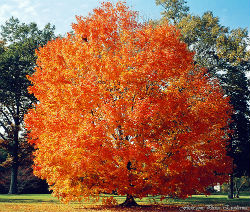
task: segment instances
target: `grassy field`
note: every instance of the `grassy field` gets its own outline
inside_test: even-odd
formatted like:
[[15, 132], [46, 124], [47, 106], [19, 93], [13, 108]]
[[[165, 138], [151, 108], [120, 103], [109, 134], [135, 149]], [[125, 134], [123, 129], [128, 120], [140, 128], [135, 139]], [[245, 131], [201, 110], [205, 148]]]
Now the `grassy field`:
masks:
[[[184, 200], [176, 199], [167, 199], [162, 202], [157, 198], [150, 198], [136, 199], [137, 203], [141, 206], [134, 208], [123, 208], [116, 206], [110, 207], [106, 206], [102, 206], [100, 201], [96, 203], [90, 202], [83, 202], [79, 203], [77, 202], [66, 204], [61, 203], [55, 198], [50, 195], [42, 194], [26, 194], [24, 195], [0, 195], [0, 212], [81, 212], [90, 211], [101, 212], [116, 211], [120, 212], [131, 211], [195, 211], [240, 211], [250, 211], [250, 196], [248, 195], [241, 196], [239, 199], [228, 200], [226, 195], [212, 195], [208, 196], [200, 195], [196, 195], [190, 198]], [[125, 197], [114, 196], [118, 203], [122, 203], [125, 199]]]

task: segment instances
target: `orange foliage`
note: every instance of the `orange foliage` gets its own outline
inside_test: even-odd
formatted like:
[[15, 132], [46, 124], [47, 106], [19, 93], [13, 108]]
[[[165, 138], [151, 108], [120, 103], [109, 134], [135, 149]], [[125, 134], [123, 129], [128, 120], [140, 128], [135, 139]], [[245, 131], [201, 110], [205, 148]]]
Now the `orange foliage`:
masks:
[[204, 192], [206, 187], [225, 180], [226, 175], [216, 175], [215, 172], [226, 174], [229, 170], [229, 160], [226, 155], [226, 144], [231, 107], [216, 80], [209, 78], [204, 70], [194, 66], [192, 52], [188, 51], [186, 45], [179, 40], [180, 32], [166, 23], [156, 26], [147, 23], [139, 24], [137, 13], [129, 10], [123, 3], [119, 2], [115, 5], [107, 2], [87, 17], [77, 17], [77, 24], [72, 25], [74, 33], [50, 42], [44, 47], [39, 49], [36, 72], [29, 78], [33, 84], [30, 90], [40, 102], [26, 116], [26, 125], [31, 137], [30, 143], [34, 143], [37, 149], [35, 153], [35, 174], [48, 182], [55, 195], [65, 200], [74, 200], [92, 196], [98, 196], [99, 193], [116, 191], [120, 195], [128, 194], [138, 197], [156, 195], [185, 197], [196, 192]]

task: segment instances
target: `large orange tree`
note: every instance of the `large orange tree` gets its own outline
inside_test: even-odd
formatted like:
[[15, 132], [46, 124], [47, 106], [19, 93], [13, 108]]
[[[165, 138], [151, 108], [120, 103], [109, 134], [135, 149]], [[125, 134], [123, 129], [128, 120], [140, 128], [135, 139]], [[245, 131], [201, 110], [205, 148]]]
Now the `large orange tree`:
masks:
[[77, 23], [73, 25], [74, 33], [69, 34], [64, 38], [58, 38], [37, 51], [38, 58], [36, 72], [29, 78], [33, 84], [30, 90], [40, 102], [26, 115], [26, 126], [30, 132], [30, 142], [36, 145], [34, 173], [47, 181], [56, 196], [60, 197], [65, 201], [97, 196], [101, 193], [110, 193], [114, 191], [120, 195], [127, 195], [126, 205], [135, 204], [133, 197], [143, 197], [149, 195], [157, 195], [179, 197], [186, 197], [197, 192], [205, 192], [206, 187], [218, 182], [223, 182], [229, 171], [229, 161], [226, 155], [226, 145], [231, 108], [217, 81], [209, 77], [204, 70], [195, 66], [193, 62], [193, 53], [187, 50], [187, 46], [179, 40], [180, 32], [174, 27], [166, 23], [156, 26], [138, 21], [137, 13], [131, 11], [122, 3], [104, 3], [87, 17], [77, 17]]

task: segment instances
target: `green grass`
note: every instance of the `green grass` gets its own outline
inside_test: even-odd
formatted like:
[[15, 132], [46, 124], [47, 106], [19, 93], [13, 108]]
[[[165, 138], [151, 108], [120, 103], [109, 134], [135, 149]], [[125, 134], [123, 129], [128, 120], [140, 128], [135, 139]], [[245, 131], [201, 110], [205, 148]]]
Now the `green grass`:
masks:
[[[148, 204], [203, 204], [220, 204], [237, 205], [241, 205], [250, 206], [250, 195], [246, 194], [242, 195], [239, 199], [235, 198], [236, 199], [229, 199], [228, 200], [227, 195], [217, 194], [219, 195], [214, 194], [216, 195], [211, 195], [207, 196], [203, 195], [195, 195], [189, 198], [182, 200], [184, 199], [176, 199], [168, 198], [162, 201], [161, 203], [160, 198], [161, 197], [149, 197], [140, 199], [136, 199], [136, 202], [143, 205]], [[14, 195], [0, 194], [0, 203], [55, 203], [57, 204], [61, 202], [57, 199], [58, 198], [53, 197], [49, 194], [28, 194]], [[119, 202], [117, 203], [121, 203], [126, 200], [124, 196], [112, 196]], [[84, 204], [92, 204], [94, 203], [92, 202], [84, 202]], [[101, 197], [103, 196], [108, 197], [112, 195], [101, 195]], [[93, 204], [99, 204], [101, 204], [101, 199], [99, 202]]]
[[[68, 211], [96, 211], [100, 212], [105, 211], [123, 211], [125, 210], [114, 208], [106, 208], [101, 205], [101, 199], [98, 203], [88, 202], [82, 202], [80, 203], [76, 202], [68, 204], [62, 204], [58, 199], [53, 197], [49, 194], [33, 194], [11, 195], [0, 195], [0, 212], [22, 212], [31, 211], [40, 212], [51, 211], [55, 212]], [[172, 199], [168, 198], [161, 202], [159, 197], [150, 197], [139, 199], [135, 199], [137, 203], [143, 207], [135, 209], [130, 209], [127, 211], [166, 211], [170, 210], [175, 211], [179, 211], [180, 208], [189, 208], [192, 212], [192, 206], [194, 210], [200, 207], [202, 208], [207, 207], [219, 207], [219, 211], [223, 211], [222, 208], [226, 206], [227, 207], [235, 208], [235, 212], [238, 207], [244, 207], [246, 211], [250, 210], [250, 195], [248, 194], [242, 195], [239, 199], [235, 199], [229, 200], [226, 195], [218, 194], [209, 196], [201, 195], [195, 195], [191, 197], [184, 200], [180, 199]], [[125, 198], [124, 196], [112, 196], [120, 203], [124, 202]], [[108, 197], [111, 195], [102, 195]]]
[[168, 199], [164, 202], [171, 204], [177, 204], [175, 203], [184, 204], [189, 204], [198, 205], [202, 204], [209, 205], [218, 205], [240, 206], [250, 206], [250, 196], [242, 196], [241, 198], [237, 199], [229, 199], [228, 200], [227, 195], [211, 195], [207, 196], [203, 195], [195, 195], [191, 197], [184, 200], [178, 199]]
[[59, 203], [59, 201], [57, 200], [58, 199], [53, 197], [49, 194], [26, 194], [14, 195], [4, 194], [0, 194], [0, 203]]

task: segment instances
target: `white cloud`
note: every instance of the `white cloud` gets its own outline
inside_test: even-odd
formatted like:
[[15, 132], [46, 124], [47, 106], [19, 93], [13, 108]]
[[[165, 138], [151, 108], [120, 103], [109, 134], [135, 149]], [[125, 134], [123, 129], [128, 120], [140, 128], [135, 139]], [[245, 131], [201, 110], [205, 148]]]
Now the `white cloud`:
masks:
[[38, 24], [39, 28], [43, 28], [45, 24], [50, 23], [56, 25], [56, 32], [63, 34], [71, 30], [71, 23], [75, 21], [75, 15], [81, 15], [85, 16], [94, 8], [99, 5], [102, 0], [90, 0], [86, 1], [78, 0], [32, 0], [0, 0], [0, 25], [2, 25], [12, 16], [19, 19], [21, 23], [22, 22], [27, 23], [34, 22]]
[[21, 0], [23, 1], [17, 0], [12, 0], [17, 6], [17, 7], [21, 9], [24, 8], [29, 7], [30, 3], [30, 0]]
[[10, 0], [6, 1], [4, 0], [4, 4], [2, 5], [0, 5], [0, 24], [4, 24], [4, 22], [8, 20], [11, 16], [15, 16], [13, 17], [20, 19], [20, 21], [25, 22], [29, 22], [33, 21], [31, 19], [32, 16], [32, 19], [37, 19], [38, 15], [38, 5], [36, 2], [36, 0], [35, 1], [25, 0]]
[[0, 23], [4, 22], [6, 19], [6, 18], [10, 12], [11, 10], [11, 6], [7, 5], [8, 4], [4, 4], [0, 6]]

